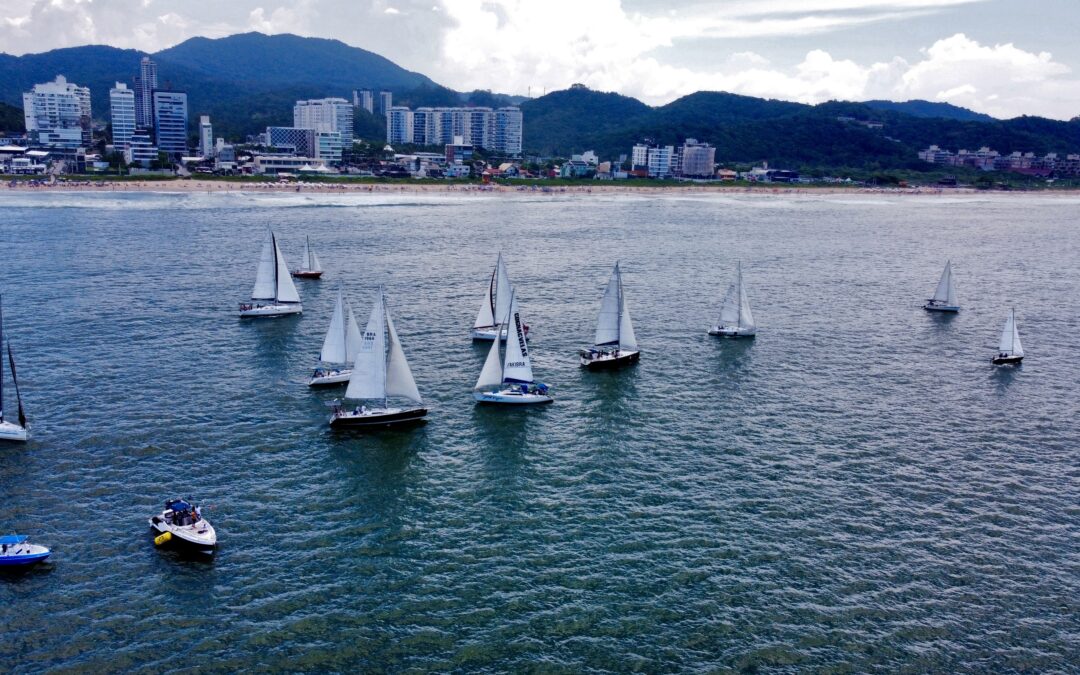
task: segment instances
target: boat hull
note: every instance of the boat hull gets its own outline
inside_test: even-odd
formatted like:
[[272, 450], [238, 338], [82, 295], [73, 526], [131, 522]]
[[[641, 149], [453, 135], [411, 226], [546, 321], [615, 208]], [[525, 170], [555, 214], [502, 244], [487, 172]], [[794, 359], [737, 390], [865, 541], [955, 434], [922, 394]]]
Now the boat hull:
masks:
[[992, 364], [997, 365], [1016, 365], [1021, 363], [1023, 358], [1022, 356], [1010, 356], [1008, 357], [994, 357], [992, 360]]
[[638, 363], [640, 356], [640, 351], [633, 351], [631, 352], [622, 352], [617, 355], [613, 355], [603, 354], [596, 358], [588, 358], [583, 355], [579, 357], [580, 364], [588, 370], [599, 370], [614, 369]]
[[412, 424], [422, 421], [429, 411], [425, 407], [406, 409], [396, 408], [367, 410], [366, 412], [342, 411], [335, 413], [330, 419], [329, 423], [332, 429], [377, 429]]
[[216, 531], [205, 519], [195, 525], [177, 526], [168, 523], [162, 516], [158, 515], [148, 519], [150, 527], [155, 536], [168, 532], [172, 535], [170, 540], [165, 545], [177, 548], [201, 551], [205, 553], [213, 553], [217, 545]]
[[929, 302], [922, 307], [928, 311], [951, 313], [958, 313], [961, 307], [957, 306], [953, 306]]
[[342, 369], [333, 371], [329, 374], [322, 376], [313, 376], [309, 382], [308, 386], [313, 388], [337, 386], [347, 383], [350, 378], [352, 369]]
[[314, 271], [296, 270], [291, 272], [291, 274], [294, 278], [305, 279], [318, 279], [322, 276], [323, 272], [321, 271]]
[[521, 393], [520, 391], [506, 390], [483, 392], [485, 391], [474, 392], [474, 398], [478, 403], [489, 404], [520, 405], [543, 404], [554, 402], [553, 396], [535, 393]]
[[0, 423], [0, 441], [27, 442], [29, 434], [28, 429], [14, 423], [5, 421]]
[[271, 318], [302, 313], [302, 305], [299, 303], [288, 303], [286, 304], [277, 304], [257, 306], [241, 305], [241, 309], [239, 313], [240, 318]]
[[[485, 341], [490, 342], [496, 340], [496, 330], [493, 328], [473, 328], [471, 336], [473, 341]], [[500, 341], [506, 342], [508, 335], [508, 329], [504, 327], [499, 335]], [[528, 340], [529, 327], [524, 325], [523, 330], [525, 339]]]
[[[47, 548], [43, 546], [32, 544], [11, 545], [8, 552], [0, 553], [0, 567], [21, 567], [36, 564], [44, 561], [51, 555], [51, 551]], [[23, 551], [19, 553], [14, 553], [11, 551]]]
[[753, 338], [756, 334], [756, 329], [746, 330], [741, 330], [737, 328], [732, 328], [716, 326], [709, 330], [709, 334], [714, 336], [731, 339], [746, 338]]

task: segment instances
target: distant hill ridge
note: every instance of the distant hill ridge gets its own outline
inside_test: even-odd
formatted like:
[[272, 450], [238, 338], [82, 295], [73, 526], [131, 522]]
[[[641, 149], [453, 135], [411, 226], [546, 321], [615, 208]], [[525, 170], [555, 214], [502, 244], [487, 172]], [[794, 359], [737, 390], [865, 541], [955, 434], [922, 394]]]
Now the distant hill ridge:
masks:
[[[644, 138], [675, 145], [690, 136], [717, 146], [718, 161], [769, 161], [807, 166], [922, 168], [914, 152], [934, 142], [948, 148], [990, 146], [1000, 151], [1080, 152], [1080, 122], [1060, 122], [1037, 117], [1023, 117], [1005, 121], [945, 103], [926, 101], [804, 104], [717, 92], [697, 92], [655, 108], [629, 96], [591, 90], [579, 85], [530, 100], [482, 91], [458, 93], [372, 52], [327, 39], [247, 33], [216, 39], [194, 38], [152, 55], [159, 65], [159, 83], [188, 92], [191, 119], [210, 114], [217, 133], [234, 138], [260, 132], [270, 125], [291, 125], [293, 103], [300, 98], [350, 97], [353, 88], [392, 89], [396, 105], [503, 105], [520, 103], [524, 113], [524, 145], [528, 152], [563, 156], [593, 148], [607, 157], [629, 153], [632, 145]], [[16, 108], [0, 108], [0, 123], [21, 131], [21, 95], [34, 84], [52, 80], [58, 73], [91, 88], [96, 119], [108, 119], [108, 90], [118, 81], [132, 84], [143, 52], [104, 46], [83, 46], [18, 57], [0, 53], [0, 101]], [[381, 116], [360, 114], [357, 119], [358, 135], [381, 142], [386, 126]], [[883, 128], [874, 130], [858, 122], [880, 122]]]

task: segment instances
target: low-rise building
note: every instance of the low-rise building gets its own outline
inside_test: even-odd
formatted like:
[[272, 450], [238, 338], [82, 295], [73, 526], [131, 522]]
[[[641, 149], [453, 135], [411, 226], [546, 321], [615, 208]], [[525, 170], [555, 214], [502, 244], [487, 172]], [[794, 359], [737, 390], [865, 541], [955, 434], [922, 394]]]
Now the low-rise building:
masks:
[[319, 167], [326, 168], [326, 162], [318, 158], [279, 154], [256, 154], [253, 159], [253, 171], [257, 174], [263, 174], [294, 173], [303, 170], [311, 170]]

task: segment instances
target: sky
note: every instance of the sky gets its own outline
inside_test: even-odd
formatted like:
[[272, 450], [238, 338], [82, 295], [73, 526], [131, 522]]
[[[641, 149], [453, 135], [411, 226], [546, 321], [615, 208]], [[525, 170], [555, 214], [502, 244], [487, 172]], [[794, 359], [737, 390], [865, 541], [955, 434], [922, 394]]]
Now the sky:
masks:
[[701, 89], [812, 103], [829, 100], [922, 99], [952, 103], [1003, 119], [1028, 114], [1067, 120], [1080, 114], [1080, 0], [539, 0], [105, 0], [0, 0], [0, 50], [15, 55], [88, 44], [104, 44], [155, 52], [194, 36], [221, 37], [240, 32], [288, 33], [336, 39], [375, 52], [457, 90], [488, 89], [503, 93], [537, 96], [575, 83], [632, 96], [656, 106]]

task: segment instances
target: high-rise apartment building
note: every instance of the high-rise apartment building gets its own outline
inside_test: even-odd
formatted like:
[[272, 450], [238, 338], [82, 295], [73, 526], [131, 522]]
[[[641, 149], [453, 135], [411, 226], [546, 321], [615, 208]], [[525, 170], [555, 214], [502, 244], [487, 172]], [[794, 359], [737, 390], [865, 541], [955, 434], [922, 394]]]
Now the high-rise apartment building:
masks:
[[167, 153], [172, 160], [177, 160], [187, 154], [188, 150], [187, 137], [188, 110], [186, 93], [173, 91], [155, 90], [152, 94], [153, 124], [155, 131], [156, 146], [159, 150]]
[[351, 148], [353, 139], [354, 122], [352, 105], [345, 98], [327, 98], [302, 101], [297, 101], [294, 107], [294, 127], [310, 129], [323, 132], [334, 132], [339, 133], [344, 147]]
[[678, 173], [683, 176], [692, 177], [710, 177], [714, 176], [715, 156], [715, 148], [706, 143], [699, 143], [696, 139], [687, 138], [682, 146], [678, 166]]
[[136, 118], [135, 91], [128, 88], [126, 84], [117, 82], [110, 92], [110, 118], [112, 133], [112, 140], [115, 151], [125, 152], [136, 129]]
[[199, 155], [205, 159], [213, 158], [215, 149], [212, 127], [209, 116], [204, 115], [200, 116], [199, 139]]
[[374, 113], [374, 92], [369, 89], [353, 90], [353, 103], [354, 107], [358, 107], [363, 109], [370, 113]]
[[147, 129], [154, 125], [154, 116], [152, 96], [154, 90], [158, 88], [157, 64], [148, 57], [142, 57], [140, 64], [139, 73], [136, 77], [135, 84], [136, 125]]
[[388, 115], [393, 105], [393, 97], [391, 92], [387, 90], [383, 90], [379, 92], [379, 113], [383, 115]]
[[24, 119], [27, 132], [34, 141], [42, 145], [69, 148], [88, 147], [92, 141], [90, 89], [67, 82], [63, 75], [58, 75], [54, 81], [35, 85], [30, 91], [23, 94]]
[[415, 110], [395, 105], [387, 114], [387, 143], [413, 143], [423, 145], [445, 145], [453, 142], [456, 137], [461, 137], [463, 143], [505, 155], [520, 155], [522, 147], [522, 115], [520, 109], [511, 107], [497, 109], [481, 108], [420, 107]]
[[343, 141], [339, 132], [325, 132], [307, 128], [285, 127], [267, 127], [266, 134], [266, 143], [276, 149], [291, 151], [294, 156], [325, 160], [327, 164], [337, 164], [342, 161]]

